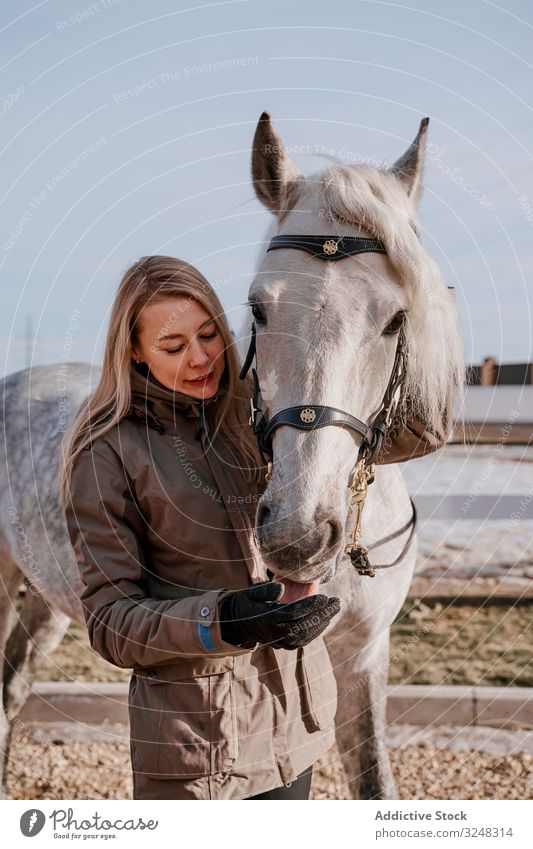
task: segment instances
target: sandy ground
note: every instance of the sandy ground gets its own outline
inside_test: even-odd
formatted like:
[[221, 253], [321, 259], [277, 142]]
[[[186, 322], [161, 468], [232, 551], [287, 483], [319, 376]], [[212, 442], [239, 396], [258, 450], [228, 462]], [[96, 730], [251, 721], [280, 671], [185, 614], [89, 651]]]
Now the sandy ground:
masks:
[[[503, 732], [492, 729], [446, 727], [434, 729], [422, 729], [409, 726], [390, 726], [388, 732], [391, 758], [400, 799], [533, 799], [533, 734], [529, 732]], [[125, 799], [132, 797], [127, 726], [86, 727], [34, 726], [30, 723], [17, 723], [8, 770], [7, 787], [10, 797], [17, 799]], [[341, 800], [349, 798], [338, 754], [334, 748], [316, 765], [311, 799]]]

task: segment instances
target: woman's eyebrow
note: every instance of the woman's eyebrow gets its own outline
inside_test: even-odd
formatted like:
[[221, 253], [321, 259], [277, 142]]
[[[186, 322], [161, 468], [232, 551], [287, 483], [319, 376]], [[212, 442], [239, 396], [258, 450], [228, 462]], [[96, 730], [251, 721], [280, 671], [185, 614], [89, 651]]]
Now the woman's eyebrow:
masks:
[[[160, 337], [159, 338], [159, 342], [172, 339], [183, 338], [184, 334], [176, 333], [172, 333], [174, 334], [170, 334]], [[195, 332], [196, 334], [206, 326], [214, 322], [214, 318], [210, 318], [202, 323]]]

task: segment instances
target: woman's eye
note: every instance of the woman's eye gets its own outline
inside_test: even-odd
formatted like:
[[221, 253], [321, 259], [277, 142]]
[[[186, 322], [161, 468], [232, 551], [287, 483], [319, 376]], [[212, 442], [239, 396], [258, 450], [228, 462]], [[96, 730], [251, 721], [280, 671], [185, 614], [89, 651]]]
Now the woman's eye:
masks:
[[[181, 345], [174, 349], [166, 349], [166, 352], [172, 354], [177, 353], [183, 350], [185, 346]], [[212, 333], [207, 335], [203, 335], [199, 337], [199, 338], [207, 340], [213, 339], [217, 334], [217, 330]]]
[[404, 311], [399, 311], [392, 319], [388, 324], [383, 331], [383, 335], [394, 335], [400, 330], [403, 325], [405, 321], [406, 315]]
[[260, 324], [264, 324], [266, 321], [262, 308], [256, 303], [252, 303], [251, 310], [253, 318]]

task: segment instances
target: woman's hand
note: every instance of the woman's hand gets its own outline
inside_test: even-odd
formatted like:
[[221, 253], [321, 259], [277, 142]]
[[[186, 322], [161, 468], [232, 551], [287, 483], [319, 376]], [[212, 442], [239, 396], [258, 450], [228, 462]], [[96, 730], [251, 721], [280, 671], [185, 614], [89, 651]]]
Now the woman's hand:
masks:
[[331, 620], [340, 610], [340, 602], [338, 598], [317, 594], [286, 605], [277, 603], [284, 590], [283, 583], [270, 581], [237, 591], [233, 595], [225, 597], [220, 605], [221, 636], [225, 642], [246, 648], [252, 648], [256, 642], [271, 645], [276, 648], [296, 649], [309, 643], [323, 632]]

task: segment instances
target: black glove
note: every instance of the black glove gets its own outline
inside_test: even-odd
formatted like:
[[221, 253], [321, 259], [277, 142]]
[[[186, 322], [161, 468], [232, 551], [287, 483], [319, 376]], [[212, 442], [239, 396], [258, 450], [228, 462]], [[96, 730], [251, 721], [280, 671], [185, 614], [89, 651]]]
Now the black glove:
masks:
[[320, 635], [340, 609], [340, 599], [319, 594], [284, 605], [276, 602], [284, 590], [283, 583], [270, 581], [255, 585], [244, 590], [240, 590], [222, 600], [219, 609], [222, 639], [226, 642], [246, 648], [253, 648], [256, 642], [271, 645], [276, 648], [296, 649], [307, 644]]

